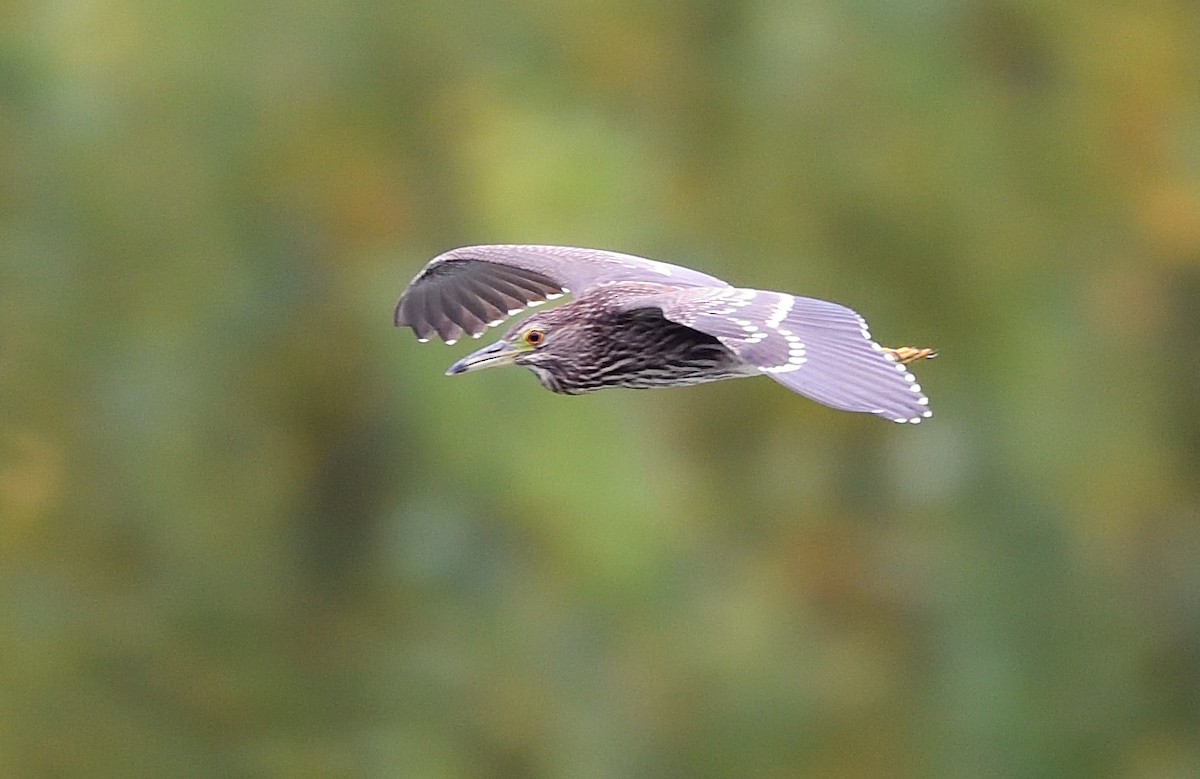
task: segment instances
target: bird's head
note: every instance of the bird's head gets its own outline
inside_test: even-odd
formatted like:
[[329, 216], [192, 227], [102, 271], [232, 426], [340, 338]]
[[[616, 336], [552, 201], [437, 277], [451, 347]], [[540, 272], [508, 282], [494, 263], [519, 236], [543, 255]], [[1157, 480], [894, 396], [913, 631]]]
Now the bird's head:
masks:
[[582, 346], [589, 340], [586, 325], [571, 322], [556, 314], [559, 309], [539, 313], [516, 324], [499, 340], [468, 355], [447, 368], [446, 375], [455, 375], [495, 367], [514, 365], [527, 367], [535, 373], [544, 387], [557, 392], [571, 392], [564, 382], [564, 377], [570, 374], [569, 367], [580, 355]]

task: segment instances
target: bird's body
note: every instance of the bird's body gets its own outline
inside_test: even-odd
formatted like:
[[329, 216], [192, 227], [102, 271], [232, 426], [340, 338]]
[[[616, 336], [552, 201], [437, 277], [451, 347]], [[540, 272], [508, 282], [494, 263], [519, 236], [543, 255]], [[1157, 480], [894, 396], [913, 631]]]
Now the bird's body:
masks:
[[611, 387], [646, 389], [664, 386], [686, 386], [742, 376], [758, 375], [758, 371], [739, 358], [716, 338], [664, 318], [659, 310], [651, 308], [626, 309], [629, 301], [671, 291], [670, 286], [645, 282], [616, 282], [598, 286], [566, 305], [537, 314], [514, 327], [505, 337], [517, 337], [520, 330], [536, 324], [551, 332], [580, 318], [585, 311], [584, 324], [570, 328], [570, 349], [558, 348], [545, 361], [528, 364], [545, 388], [563, 394], [581, 394]]
[[864, 319], [850, 309], [833, 303], [776, 292], [730, 287], [726, 282], [691, 269], [624, 254], [568, 246], [469, 246], [439, 255], [412, 281], [396, 306], [395, 324], [411, 327], [422, 341], [436, 334], [450, 344], [464, 333], [475, 337], [526, 308], [571, 292], [573, 302], [528, 317], [510, 329], [499, 341], [455, 363], [447, 373], [456, 374], [496, 365], [515, 364], [530, 368], [546, 388], [564, 394], [580, 394], [610, 387], [644, 388], [686, 385], [765, 374], [787, 387], [833, 408], [872, 413], [900, 422], [916, 423], [931, 415], [926, 397], [905, 363], [935, 355], [929, 349], [887, 349], [872, 341]]

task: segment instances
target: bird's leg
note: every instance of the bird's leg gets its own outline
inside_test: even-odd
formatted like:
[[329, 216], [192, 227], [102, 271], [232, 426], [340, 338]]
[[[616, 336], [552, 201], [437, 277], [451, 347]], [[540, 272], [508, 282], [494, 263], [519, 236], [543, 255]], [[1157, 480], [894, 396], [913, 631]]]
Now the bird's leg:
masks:
[[924, 359], [933, 359], [939, 354], [936, 350], [928, 348], [905, 347], [892, 348], [884, 347], [882, 352], [896, 363], [907, 364]]

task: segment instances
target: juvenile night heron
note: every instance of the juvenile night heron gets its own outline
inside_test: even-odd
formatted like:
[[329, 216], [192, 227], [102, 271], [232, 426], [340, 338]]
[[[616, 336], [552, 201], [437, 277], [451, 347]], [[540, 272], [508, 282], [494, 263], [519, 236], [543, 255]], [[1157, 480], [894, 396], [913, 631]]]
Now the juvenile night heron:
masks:
[[578, 394], [613, 387], [647, 388], [680, 386], [764, 374], [790, 389], [835, 409], [876, 414], [899, 423], [917, 423], [931, 415], [926, 397], [907, 366], [915, 360], [936, 356], [932, 349], [885, 348], [873, 341], [864, 318], [842, 305], [778, 292], [737, 288], [699, 271], [635, 256], [594, 249], [528, 245], [485, 245], [454, 249], [431, 260], [406, 288], [395, 308], [395, 325], [410, 327], [422, 342], [436, 334], [449, 345], [465, 334], [476, 337], [524, 309], [571, 293], [574, 301], [533, 315], [516, 324], [500, 339], [451, 365], [448, 376], [500, 365], [528, 366], [547, 389], [563, 394]]

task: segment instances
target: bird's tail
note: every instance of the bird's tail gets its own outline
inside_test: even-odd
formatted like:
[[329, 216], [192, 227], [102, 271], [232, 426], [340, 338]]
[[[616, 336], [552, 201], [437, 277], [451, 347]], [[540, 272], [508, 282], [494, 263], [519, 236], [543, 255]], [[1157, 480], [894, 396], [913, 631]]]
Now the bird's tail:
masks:
[[938, 353], [935, 349], [904, 346], [905, 347], [888, 348], [884, 346], [883, 353], [895, 362], [906, 365], [924, 359], [932, 359], [937, 357]]

